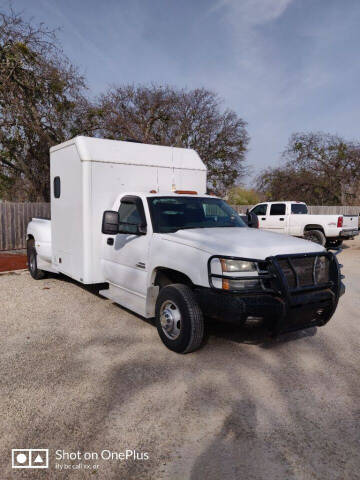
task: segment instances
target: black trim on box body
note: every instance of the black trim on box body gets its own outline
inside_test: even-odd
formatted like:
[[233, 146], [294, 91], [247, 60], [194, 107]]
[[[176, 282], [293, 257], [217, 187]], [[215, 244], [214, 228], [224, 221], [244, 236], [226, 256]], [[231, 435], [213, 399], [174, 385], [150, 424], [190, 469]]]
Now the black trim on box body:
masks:
[[[269, 257], [264, 260], [215, 255], [208, 259], [208, 271], [210, 288], [197, 288], [196, 291], [198, 300], [206, 315], [218, 317], [238, 322], [245, 321], [248, 316], [271, 317], [273, 321], [272, 333], [277, 334], [317, 326], [323, 326], [329, 321], [336, 309], [340, 295], [344, 294], [345, 288], [341, 281], [342, 277], [339, 264], [334, 254], [329, 252], [280, 255]], [[329, 282], [317, 283], [315, 273], [316, 261], [314, 261], [312, 276], [313, 285], [300, 286], [298, 274], [291, 260], [300, 258], [317, 257], [326, 257], [329, 262]], [[258, 270], [258, 276], [245, 276], [233, 277], [226, 275], [212, 274], [211, 269], [211, 262], [213, 258], [221, 258], [247, 261], [266, 266], [266, 270]], [[223, 278], [237, 280], [247, 280], [260, 279], [260, 285], [259, 289], [229, 290], [214, 287], [212, 278]], [[279, 263], [282, 259], [287, 261], [294, 275], [295, 281], [295, 287], [290, 286]]]

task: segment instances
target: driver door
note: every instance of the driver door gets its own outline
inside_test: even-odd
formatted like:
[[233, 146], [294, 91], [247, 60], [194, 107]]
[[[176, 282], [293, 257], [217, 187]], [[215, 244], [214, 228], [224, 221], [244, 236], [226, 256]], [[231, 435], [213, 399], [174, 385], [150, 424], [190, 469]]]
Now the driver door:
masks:
[[259, 223], [259, 228], [263, 229], [267, 229], [267, 217], [266, 217], [268, 205], [265, 202], [264, 204], [260, 204], [254, 207], [251, 211], [253, 213], [257, 215]]
[[[151, 234], [147, 230], [146, 218], [142, 198], [135, 196], [124, 196], [121, 200], [118, 211], [121, 232], [116, 235], [106, 236], [104, 251], [104, 272], [106, 280], [111, 284], [116, 286], [128, 293], [127, 297], [130, 301], [120, 302], [126, 307], [135, 309], [133, 303], [146, 301], [147, 285], [147, 263]], [[133, 227], [141, 226], [142, 234], [137, 234], [131, 233], [138, 229]]]

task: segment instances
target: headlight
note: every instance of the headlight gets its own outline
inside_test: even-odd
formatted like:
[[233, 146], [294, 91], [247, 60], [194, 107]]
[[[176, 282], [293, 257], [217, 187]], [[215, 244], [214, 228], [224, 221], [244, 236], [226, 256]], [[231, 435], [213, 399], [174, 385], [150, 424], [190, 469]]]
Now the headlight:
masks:
[[227, 259], [220, 259], [221, 263], [222, 271], [225, 272], [252, 272], [257, 271], [255, 263], [253, 262], [243, 260]]
[[[260, 288], [260, 281], [258, 277], [258, 270], [256, 262], [253, 262], [248, 260], [223, 258], [219, 257], [214, 257], [211, 262], [212, 285], [216, 288], [225, 290], [238, 291], [252, 289], [256, 290]], [[245, 277], [240, 279], [237, 277]]]

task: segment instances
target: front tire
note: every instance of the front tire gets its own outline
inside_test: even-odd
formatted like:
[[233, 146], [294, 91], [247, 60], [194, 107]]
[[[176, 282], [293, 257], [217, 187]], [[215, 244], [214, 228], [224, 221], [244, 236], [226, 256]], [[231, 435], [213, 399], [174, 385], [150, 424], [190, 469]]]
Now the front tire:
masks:
[[35, 247], [35, 243], [33, 239], [29, 239], [27, 243], [27, 255], [28, 267], [30, 274], [31, 275], [33, 279], [38, 280], [42, 279], [46, 276], [46, 272], [37, 268], [37, 253]]
[[196, 350], [201, 346], [204, 336], [204, 321], [202, 312], [191, 289], [187, 286], [182, 284], [172, 284], [162, 288], [156, 301], [155, 316], [156, 324], [159, 335], [164, 344], [171, 350], [180, 353], [189, 353]]
[[321, 246], [325, 246], [326, 242], [326, 238], [323, 232], [319, 230], [310, 230], [306, 232], [305, 231], [304, 238], [308, 240], [321, 245]]

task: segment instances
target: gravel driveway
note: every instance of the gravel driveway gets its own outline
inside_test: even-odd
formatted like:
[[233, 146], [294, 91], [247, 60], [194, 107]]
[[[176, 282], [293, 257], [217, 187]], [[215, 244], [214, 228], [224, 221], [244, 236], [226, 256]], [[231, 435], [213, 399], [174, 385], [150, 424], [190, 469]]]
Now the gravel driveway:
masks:
[[[246, 328], [215, 324], [210, 327], [208, 340], [203, 350], [187, 355], [176, 355], [163, 346], [153, 325], [99, 296], [93, 291], [63, 278], [52, 278], [34, 282], [27, 273], [0, 275], [0, 377], [1, 479], [28, 478], [63, 478], [209, 480], [247, 479], [352, 480], [360, 477], [360, 241], [356, 240], [340, 254], [347, 290], [334, 317], [326, 327], [288, 335], [276, 341], [269, 340], [262, 329], [251, 325]], [[50, 448], [50, 468], [41, 470], [11, 469], [11, 448]], [[127, 448], [148, 454], [149, 460], [56, 460], [56, 452], [125, 452]], [[55, 464], [66, 464], [69, 468], [60, 472]]]

